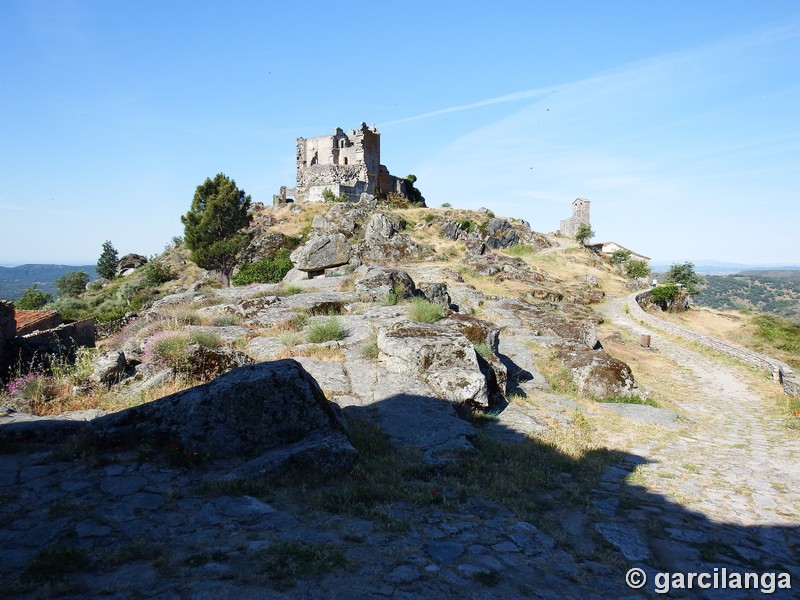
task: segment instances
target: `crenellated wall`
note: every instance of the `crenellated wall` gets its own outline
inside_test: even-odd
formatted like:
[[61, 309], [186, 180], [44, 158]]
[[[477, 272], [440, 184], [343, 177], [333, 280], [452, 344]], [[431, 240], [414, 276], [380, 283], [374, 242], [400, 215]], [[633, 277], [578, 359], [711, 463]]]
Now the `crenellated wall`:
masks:
[[645, 311], [641, 306], [652, 293], [652, 289], [629, 295], [627, 303], [630, 315], [635, 319], [653, 327], [688, 340], [696, 342], [703, 346], [727, 355], [743, 363], [768, 372], [777, 380], [782, 383], [785, 393], [792, 395], [800, 394], [800, 382], [789, 365], [783, 362], [766, 355], [718, 338], [699, 333], [683, 326], [663, 320]]

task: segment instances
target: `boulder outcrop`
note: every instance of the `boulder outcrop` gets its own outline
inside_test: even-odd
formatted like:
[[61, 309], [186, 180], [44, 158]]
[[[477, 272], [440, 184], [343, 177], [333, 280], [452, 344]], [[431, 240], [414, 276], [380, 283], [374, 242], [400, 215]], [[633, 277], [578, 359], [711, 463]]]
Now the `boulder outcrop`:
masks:
[[591, 397], [602, 398], [633, 395], [637, 393], [634, 383], [634, 377], [628, 365], [623, 362], [612, 357], [603, 351], [582, 350], [559, 352], [559, 358], [571, 371], [573, 380], [577, 387], [580, 394]]
[[380, 353], [378, 360], [381, 368], [424, 380], [437, 395], [444, 399], [461, 404], [486, 408], [489, 404], [487, 380], [481, 371], [473, 345], [466, 336], [443, 325], [419, 323], [408, 321], [400, 321], [388, 327], [381, 328], [378, 333], [377, 344]]
[[208, 383], [176, 393], [158, 400], [92, 420], [90, 430], [99, 440], [117, 444], [164, 443], [172, 444], [187, 452], [211, 459], [241, 457], [253, 459], [236, 471], [242, 476], [280, 470], [294, 463], [323, 470], [341, 470], [352, 466], [359, 455], [350, 443], [347, 426], [338, 408], [326, 399], [316, 382], [297, 361], [287, 359], [274, 362], [256, 364], [235, 369]]
[[351, 259], [351, 249], [346, 237], [341, 233], [330, 233], [316, 236], [292, 252], [290, 258], [295, 268], [301, 271], [310, 272], [316, 272], [346, 264]]

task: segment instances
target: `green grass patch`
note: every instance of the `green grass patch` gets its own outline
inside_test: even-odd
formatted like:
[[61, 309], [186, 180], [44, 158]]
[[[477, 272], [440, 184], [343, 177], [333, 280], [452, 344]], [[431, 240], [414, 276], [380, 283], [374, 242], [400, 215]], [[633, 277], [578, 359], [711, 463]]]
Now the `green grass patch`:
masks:
[[262, 259], [256, 262], [242, 264], [238, 271], [231, 279], [232, 285], [247, 285], [253, 283], [276, 283], [280, 282], [293, 266], [290, 259], [291, 250], [287, 248], [281, 248], [276, 252], [275, 256]]
[[199, 330], [195, 331], [192, 331], [189, 336], [190, 341], [197, 344], [202, 347], [209, 348], [217, 348], [223, 345], [222, 340], [218, 334], [212, 331]]
[[91, 563], [88, 553], [80, 548], [64, 545], [55, 545], [43, 549], [32, 559], [22, 574], [22, 581], [27, 582], [43, 582], [58, 579], [68, 574], [82, 570], [89, 567]]
[[224, 314], [214, 317], [211, 322], [211, 325], [216, 327], [235, 326], [241, 324], [241, 319], [237, 315], [229, 314]]
[[533, 247], [523, 242], [520, 242], [516, 244], [505, 249], [504, 252], [512, 256], [519, 257], [530, 255], [536, 253], [536, 249]]
[[752, 322], [756, 327], [756, 336], [763, 341], [775, 348], [794, 355], [800, 355], [800, 324], [772, 315], [763, 314], [753, 318]]
[[347, 567], [349, 563], [340, 547], [329, 543], [307, 543], [292, 541], [283, 541], [270, 546], [267, 551], [259, 571], [277, 590], [286, 590], [294, 586], [298, 578], [319, 576], [329, 572]]
[[303, 343], [304, 339], [301, 333], [295, 332], [287, 332], [277, 336], [280, 343], [287, 347], [293, 347]]
[[437, 304], [435, 304], [421, 298], [412, 298], [407, 316], [412, 320], [425, 323], [432, 323], [442, 319], [445, 315], [443, 307]]
[[482, 343], [472, 344], [477, 354], [486, 359], [490, 357], [493, 353], [491, 346], [484, 342], [480, 342]]
[[603, 398], [596, 398], [595, 401], [602, 403], [609, 403], [628, 404], [645, 405], [655, 407], [659, 407], [658, 403], [654, 400], [633, 395], [620, 395], [616, 396], [612, 396]]
[[393, 290], [388, 290], [381, 299], [381, 304], [384, 306], [393, 306], [398, 304], [399, 300], [399, 295]]
[[360, 353], [361, 357], [370, 360], [376, 360], [378, 357], [380, 352], [375, 338], [371, 338], [365, 342], [361, 348]]
[[320, 343], [330, 341], [337, 341], [343, 339], [346, 335], [346, 331], [343, 327], [341, 321], [336, 316], [332, 316], [326, 319], [314, 321], [309, 326], [307, 332], [308, 341], [312, 343]]

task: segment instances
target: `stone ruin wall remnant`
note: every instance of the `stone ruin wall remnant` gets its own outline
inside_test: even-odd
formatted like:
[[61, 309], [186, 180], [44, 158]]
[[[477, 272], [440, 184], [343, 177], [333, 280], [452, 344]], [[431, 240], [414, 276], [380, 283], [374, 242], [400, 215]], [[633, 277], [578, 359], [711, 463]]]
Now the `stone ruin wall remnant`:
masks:
[[576, 236], [579, 227], [583, 224], [590, 225], [590, 200], [583, 198], [578, 198], [572, 202], [572, 217], [561, 221], [559, 231], [564, 237], [573, 238]]
[[391, 175], [386, 167], [380, 163], [380, 134], [375, 126], [369, 127], [362, 122], [360, 128], [347, 133], [338, 127], [333, 134], [308, 138], [297, 137], [295, 201], [302, 202], [322, 201], [324, 189], [328, 189], [336, 196], [343, 194], [352, 200], [358, 200], [361, 194], [380, 195], [394, 192], [406, 193], [406, 181]]

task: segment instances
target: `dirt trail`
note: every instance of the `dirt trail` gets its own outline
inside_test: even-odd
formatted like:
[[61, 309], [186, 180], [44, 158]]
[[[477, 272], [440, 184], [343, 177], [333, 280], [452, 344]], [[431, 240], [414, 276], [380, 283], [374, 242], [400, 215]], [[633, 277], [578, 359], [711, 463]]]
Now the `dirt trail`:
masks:
[[608, 320], [637, 334], [650, 334], [653, 346], [677, 365], [674, 376], [695, 391], [691, 398], [676, 404], [690, 420], [687, 430], [659, 441], [651, 441], [637, 450], [650, 462], [640, 468], [644, 486], [651, 492], [669, 497], [689, 510], [701, 513], [710, 520], [741, 526], [787, 526], [795, 528], [800, 524], [800, 463], [795, 459], [800, 453], [800, 441], [793, 439], [779, 420], [774, 417], [774, 401], [754, 392], [748, 382], [749, 375], [739, 368], [694, 351], [635, 321], [625, 310], [626, 297], [609, 300], [603, 310]]

